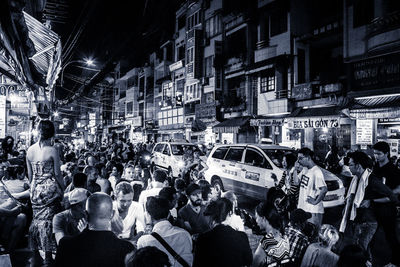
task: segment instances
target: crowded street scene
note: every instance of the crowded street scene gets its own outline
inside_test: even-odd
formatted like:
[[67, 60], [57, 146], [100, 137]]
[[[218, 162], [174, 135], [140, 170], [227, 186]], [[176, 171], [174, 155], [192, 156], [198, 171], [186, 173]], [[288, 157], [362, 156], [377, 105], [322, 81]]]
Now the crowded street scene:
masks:
[[400, 267], [400, 0], [156, 0], [114, 1], [96, 0], [0, 0], [0, 267], [332, 267]]

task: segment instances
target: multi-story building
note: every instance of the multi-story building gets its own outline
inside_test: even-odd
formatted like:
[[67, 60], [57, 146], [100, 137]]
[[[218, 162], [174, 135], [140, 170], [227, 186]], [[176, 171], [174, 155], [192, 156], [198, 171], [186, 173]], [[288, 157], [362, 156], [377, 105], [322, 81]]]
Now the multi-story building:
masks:
[[346, 112], [354, 122], [352, 138], [352, 144], [365, 149], [377, 141], [385, 139], [391, 146], [391, 155], [399, 156], [399, 147], [400, 133], [399, 129], [400, 119], [400, 92], [399, 88], [400, 82], [400, 2], [393, 0], [358, 0], [354, 1], [345, 1], [344, 18], [344, 31], [343, 35], [344, 45], [344, 59], [347, 67], [348, 87], [348, 94], [352, 101]]

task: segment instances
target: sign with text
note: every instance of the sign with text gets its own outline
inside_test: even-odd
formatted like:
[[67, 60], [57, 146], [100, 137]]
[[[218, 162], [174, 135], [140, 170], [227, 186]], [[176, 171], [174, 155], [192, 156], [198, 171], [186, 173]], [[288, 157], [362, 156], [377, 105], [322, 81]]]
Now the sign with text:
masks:
[[280, 118], [276, 119], [251, 119], [250, 122], [250, 126], [281, 126], [283, 124], [284, 120], [283, 118]]
[[92, 127], [96, 125], [96, 113], [91, 113], [87, 114], [89, 115], [89, 126]]
[[215, 103], [209, 103], [205, 104], [197, 104], [195, 107], [195, 115], [197, 119], [208, 118], [212, 118], [216, 116], [216, 107]]
[[357, 120], [356, 123], [356, 144], [365, 145], [372, 145], [373, 143], [373, 120]]
[[0, 96], [0, 138], [5, 138], [6, 134], [7, 118], [7, 112], [6, 97], [4, 96]]
[[291, 118], [287, 119], [287, 127], [290, 129], [296, 129], [317, 128], [338, 128], [340, 124], [340, 117], [312, 117], [308, 118]]

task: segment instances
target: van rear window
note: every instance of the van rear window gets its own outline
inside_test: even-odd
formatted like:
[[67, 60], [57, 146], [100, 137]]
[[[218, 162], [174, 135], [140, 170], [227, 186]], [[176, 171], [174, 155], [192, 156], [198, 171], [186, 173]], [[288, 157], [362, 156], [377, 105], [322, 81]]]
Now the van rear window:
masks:
[[228, 147], [222, 147], [217, 149], [216, 149], [212, 156], [212, 158], [220, 159], [224, 159], [226, 153], [228, 149]]

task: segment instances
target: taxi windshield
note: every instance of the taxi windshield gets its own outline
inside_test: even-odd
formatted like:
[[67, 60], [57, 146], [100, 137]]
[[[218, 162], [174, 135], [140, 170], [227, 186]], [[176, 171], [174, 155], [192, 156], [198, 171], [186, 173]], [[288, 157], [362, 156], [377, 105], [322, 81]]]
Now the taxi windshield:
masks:
[[171, 145], [172, 153], [174, 155], [184, 155], [185, 151], [190, 150], [194, 150], [196, 149], [195, 145], [181, 144], [177, 144], [179, 145]]
[[286, 153], [293, 152], [292, 150], [276, 149], [263, 149], [263, 150], [271, 160], [278, 168], [282, 168], [283, 167], [282, 164], [283, 157]]

